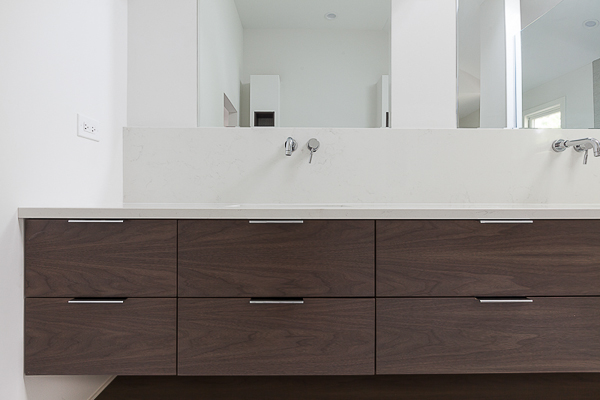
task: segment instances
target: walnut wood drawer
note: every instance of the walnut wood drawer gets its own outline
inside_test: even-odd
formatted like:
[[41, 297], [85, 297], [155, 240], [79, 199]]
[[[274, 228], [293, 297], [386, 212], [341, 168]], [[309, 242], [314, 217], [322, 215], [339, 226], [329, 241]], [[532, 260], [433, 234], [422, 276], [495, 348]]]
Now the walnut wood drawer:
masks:
[[178, 375], [374, 375], [374, 299], [304, 299], [304, 304], [250, 304], [248, 298], [230, 299], [179, 299], [179, 342]]
[[377, 374], [437, 374], [505, 373], [578, 372], [600, 372], [600, 298], [585, 297], [577, 298], [554, 298], [532, 297], [533, 303], [511, 303], [485, 304], [474, 298], [402, 299], [377, 299]]
[[252, 224], [247, 220], [208, 220], [200, 221], [187, 220], [179, 222], [179, 297], [275, 297], [279, 296], [320, 297], [374, 296], [374, 221], [351, 220], [345, 221], [307, 220], [300, 224]]
[[177, 263], [177, 222], [161, 220], [126, 220], [120, 223], [80, 222], [69, 222], [65, 220], [25, 220], [25, 296], [33, 297], [176, 297]]
[[122, 304], [68, 304], [69, 298], [27, 298], [25, 304], [25, 373], [29, 375], [94, 375], [98, 374], [119, 375], [176, 375], [176, 299], [128, 299]]
[[408, 220], [404, 221], [376, 221], [377, 243], [377, 296], [543, 296], [600, 295], [600, 221], [588, 220], [537, 220], [530, 224], [483, 224], [475, 220], [458, 220], [454, 221], [438, 220]]

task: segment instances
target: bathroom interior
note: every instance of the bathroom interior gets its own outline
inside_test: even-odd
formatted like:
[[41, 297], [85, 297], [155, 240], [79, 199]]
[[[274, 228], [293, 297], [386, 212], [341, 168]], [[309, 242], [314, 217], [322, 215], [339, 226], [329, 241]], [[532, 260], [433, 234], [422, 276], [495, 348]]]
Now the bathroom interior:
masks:
[[[0, 66], [0, 73], [14, 77], [0, 96], [6, 116], [0, 126], [7, 143], [0, 151], [1, 176], [7, 194], [2, 200], [0, 251], [6, 255], [1, 279], [3, 330], [0, 397], [21, 400], [102, 400], [178, 398], [279, 398], [352, 399], [375, 398], [463, 399], [546, 398], [593, 399], [600, 388], [600, 352], [592, 345], [584, 350], [599, 358], [564, 367], [555, 359], [540, 368], [463, 370], [436, 372], [385, 373], [376, 363], [372, 372], [275, 374], [223, 373], [218, 376], [153, 376], [142, 373], [27, 373], [24, 298], [44, 297], [30, 294], [23, 245], [28, 239], [26, 225], [35, 219], [193, 221], [231, 220], [312, 222], [321, 220], [374, 222], [373, 240], [386, 236], [380, 221], [511, 221], [521, 228], [538, 220], [583, 222], [564, 229], [585, 230], [583, 238], [591, 238], [600, 215], [600, 73], [600, 4], [595, 0], [180, 0], [95, 0], [89, 3], [66, 0], [55, 6], [38, 0], [9, 0], [0, 7], [0, 35], [13, 38], [4, 45], [8, 60]], [[557, 289], [537, 296], [597, 297], [595, 290], [568, 292]], [[594, 268], [567, 249], [576, 266], [586, 273]]]

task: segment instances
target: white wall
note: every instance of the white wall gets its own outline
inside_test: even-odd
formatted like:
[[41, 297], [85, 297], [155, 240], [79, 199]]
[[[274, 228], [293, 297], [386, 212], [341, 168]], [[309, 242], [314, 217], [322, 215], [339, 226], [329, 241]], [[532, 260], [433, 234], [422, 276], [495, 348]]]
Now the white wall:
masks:
[[[258, 29], [245, 29], [244, 34], [244, 62], [242, 82], [248, 84], [250, 75], [279, 75], [281, 80], [281, 127], [378, 127], [376, 85], [381, 76], [389, 74], [389, 37], [385, 31], [353, 30]], [[241, 107], [249, 107], [243, 102]]]
[[[568, 204], [597, 203], [600, 196], [600, 158], [591, 157], [587, 165], [582, 165], [582, 155], [571, 150], [561, 153], [551, 150], [553, 140], [584, 137], [588, 131], [574, 130], [555, 130], [457, 129], [435, 130], [276, 128], [134, 129], [126, 130], [124, 138], [124, 157], [125, 203], [456, 203], [503, 203], [507, 205], [557, 203]], [[284, 140], [291, 135], [298, 143], [298, 149], [290, 158], [284, 155]], [[307, 143], [311, 137], [317, 138], [321, 144], [310, 165]]]
[[[16, 207], [29, 206], [117, 206], [122, 203], [122, 127], [126, 124], [127, 0], [2, 0], [0, 4], [0, 222], [0, 395], [1, 400], [85, 400], [108, 378], [103, 376], [75, 377], [23, 377], [23, 251]], [[101, 142], [94, 142], [76, 136], [77, 112], [99, 119]]]
[[391, 124], [392, 128], [457, 128], [456, 15], [456, 2], [451, 0], [392, 0], [391, 31]]
[[[161, 126], [198, 127], [198, 23], [197, 0], [129, 0], [128, 27], [128, 126]], [[219, 117], [223, 123], [223, 108]]]
[[250, 118], [250, 126], [255, 126], [255, 112], [266, 111], [274, 111], [274, 127], [280, 127], [280, 96], [281, 92], [280, 85], [280, 75], [250, 75], [250, 114], [253, 118]]
[[593, 77], [592, 64], [589, 64], [544, 84], [525, 92], [523, 96], [523, 104], [524, 114], [529, 109], [565, 97], [565, 115], [567, 128], [589, 128], [594, 127], [594, 110]]
[[211, 127], [223, 126], [223, 93], [227, 96], [240, 115], [240, 78], [243, 53], [243, 30], [234, 0], [198, 0], [198, 9], [199, 87], [199, 122], [198, 126]]

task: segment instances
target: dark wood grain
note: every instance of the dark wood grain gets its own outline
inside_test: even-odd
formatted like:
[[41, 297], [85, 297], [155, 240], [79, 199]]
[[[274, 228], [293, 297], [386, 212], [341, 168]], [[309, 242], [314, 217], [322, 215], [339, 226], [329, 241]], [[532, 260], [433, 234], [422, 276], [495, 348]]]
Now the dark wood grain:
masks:
[[176, 299], [127, 299], [124, 304], [67, 304], [68, 299], [52, 298], [28, 298], [25, 302], [25, 373], [29, 375], [116, 375], [176, 375]]
[[65, 220], [25, 220], [25, 295], [31, 297], [174, 297], [177, 293], [177, 269], [176, 221], [151, 220], [127, 220], [122, 223], [70, 223]]
[[600, 298], [532, 298], [534, 303], [508, 304], [482, 304], [476, 299], [443, 298], [437, 299], [386, 299], [377, 299], [377, 374], [489, 373], [566, 372], [600, 372]]
[[590, 220], [537, 220], [532, 224], [484, 224], [472, 220], [450, 221], [439, 220], [435, 221], [408, 220], [404, 221], [377, 221], [377, 296], [547, 296], [600, 295], [600, 221]]
[[308, 296], [319, 297], [374, 296], [374, 221], [339, 221], [307, 220], [302, 224], [249, 224], [247, 220], [190, 221], [179, 221], [179, 297], [247, 297]]
[[500, 374], [496, 375], [432, 375], [375, 376], [279, 377], [118, 377], [96, 400], [264, 400], [469, 400], [597, 400], [600, 392], [600, 374]]
[[304, 299], [305, 304], [249, 304], [249, 299], [179, 299], [178, 375], [345, 375], [374, 373], [374, 299]]

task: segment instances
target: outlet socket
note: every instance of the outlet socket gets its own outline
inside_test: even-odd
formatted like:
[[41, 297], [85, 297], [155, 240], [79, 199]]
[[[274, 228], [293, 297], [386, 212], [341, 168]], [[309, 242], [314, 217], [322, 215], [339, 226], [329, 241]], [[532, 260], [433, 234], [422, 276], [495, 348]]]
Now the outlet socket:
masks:
[[98, 142], [100, 140], [99, 136], [99, 132], [98, 130], [99, 124], [97, 120], [93, 119], [79, 113], [77, 116], [78, 125], [77, 134], [78, 136]]

